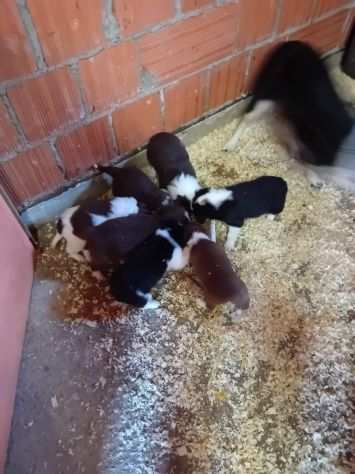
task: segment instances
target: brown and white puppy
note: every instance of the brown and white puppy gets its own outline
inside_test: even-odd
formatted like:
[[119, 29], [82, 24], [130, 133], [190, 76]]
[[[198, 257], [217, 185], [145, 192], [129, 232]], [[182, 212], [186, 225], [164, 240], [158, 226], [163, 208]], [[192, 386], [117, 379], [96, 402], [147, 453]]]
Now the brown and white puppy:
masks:
[[160, 188], [166, 188], [173, 199], [177, 199], [184, 204], [185, 207], [190, 210], [191, 202], [196, 192], [201, 188], [197, 180], [195, 171], [190, 161], [188, 153], [185, 147], [179, 138], [173, 134], [165, 132], [161, 132], [151, 137], [147, 147], [147, 157], [149, 162], [156, 172], [158, 179]]
[[57, 232], [52, 241], [51, 245], [53, 248], [58, 244], [60, 240], [65, 239], [66, 243], [66, 251], [70, 257], [78, 261], [86, 260], [82, 254], [86, 243], [87, 238], [93, 228], [107, 221], [117, 218], [125, 217], [138, 214], [139, 208], [137, 200], [132, 197], [120, 197], [109, 200], [94, 200], [87, 203], [69, 208], [63, 212], [57, 223]]
[[211, 309], [218, 305], [230, 302], [233, 303], [236, 309], [244, 310], [248, 309], [250, 301], [248, 290], [245, 284], [236, 273], [222, 247], [216, 243], [210, 240], [206, 233], [196, 226], [187, 244], [189, 251], [189, 256], [190, 264], [200, 283], [203, 290], [207, 306]]
[[112, 195], [120, 197], [133, 197], [140, 203], [144, 204], [148, 209], [153, 211], [158, 210], [169, 202], [169, 195], [166, 191], [160, 190], [145, 173], [139, 169], [133, 166], [118, 167], [97, 165], [96, 168], [112, 177]]

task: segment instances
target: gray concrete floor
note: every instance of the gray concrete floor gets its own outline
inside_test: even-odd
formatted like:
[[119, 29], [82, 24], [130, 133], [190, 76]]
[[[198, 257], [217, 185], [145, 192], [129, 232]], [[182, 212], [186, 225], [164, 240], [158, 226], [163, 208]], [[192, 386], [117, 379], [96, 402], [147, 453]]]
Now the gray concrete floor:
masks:
[[[168, 321], [165, 315], [158, 312], [132, 312], [121, 319], [98, 322], [83, 320], [65, 321], [52, 303], [60, 289], [61, 283], [36, 276], [34, 286], [19, 378], [11, 438], [9, 446], [6, 474], [57, 474], [102, 473], [123, 474], [191, 472], [181, 456], [174, 454], [175, 448], [170, 450], [169, 437], [172, 429], [176, 431], [175, 414], [165, 402], [170, 392], [165, 384], [158, 400], [153, 385], [163, 386], [158, 380], [156, 370], [168, 370], [160, 365], [159, 354], [161, 350], [163, 332], [165, 358], [174, 351], [176, 335], [175, 322]], [[194, 326], [185, 320], [183, 326], [196, 333]], [[188, 426], [188, 420], [180, 413], [181, 422]], [[186, 375], [176, 370], [176, 376], [184, 379]], [[184, 361], [179, 350], [176, 354], [177, 359]], [[155, 444], [161, 444], [162, 449], [155, 449]], [[175, 391], [173, 384], [168, 385]]]
[[110, 353], [104, 350], [96, 358], [93, 348], [102, 343], [111, 344], [124, 350], [128, 340], [123, 331], [119, 334], [115, 328], [103, 327], [93, 328], [83, 324], [74, 329], [68, 323], [60, 321], [56, 312], [51, 309], [51, 294], [57, 284], [47, 281], [43, 283], [37, 278], [34, 284], [31, 307], [20, 375], [6, 473], [13, 474], [48, 473], [52, 474], [67, 473], [96, 473], [102, 457], [102, 444], [105, 433], [111, 408], [112, 391], [116, 389], [118, 383], [123, 384], [125, 379], [113, 374], [109, 363]]

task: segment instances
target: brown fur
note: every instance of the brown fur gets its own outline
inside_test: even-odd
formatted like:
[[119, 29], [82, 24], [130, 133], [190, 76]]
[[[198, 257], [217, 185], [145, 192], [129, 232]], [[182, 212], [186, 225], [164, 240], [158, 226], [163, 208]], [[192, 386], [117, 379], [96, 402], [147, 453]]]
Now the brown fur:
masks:
[[239, 309], [247, 309], [249, 306], [249, 296], [247, 287], [234, 270], [222, 247], [210, 240], [202, 239], [197, 242], [191, 249], [190, 258], [190, 263], [202, 286], [205, 296], [206, 302], [209, 308], [213, 309], [216, 305], [223, 304], [230, 302], [234, 303], [235, 307]]

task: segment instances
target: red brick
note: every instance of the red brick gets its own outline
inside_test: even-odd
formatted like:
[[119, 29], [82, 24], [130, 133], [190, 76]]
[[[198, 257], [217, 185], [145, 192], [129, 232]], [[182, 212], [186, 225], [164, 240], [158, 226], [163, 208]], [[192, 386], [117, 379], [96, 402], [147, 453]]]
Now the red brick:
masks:
[[182, 2], [181, 7], [183, 12], [185, 12], [198, 9], [208, 5], [212, 5], [214, 3], [213, 0], [182, 0]]
[[246, 90], [251, 92], [253, 85], [254, 81], [257, 74], [264, 61], [273, 49], [277, 46], [278, 42], [274, 42], [258, 48], [252, 51], [251, 52], [249, 68], [247, 79]]
[[114, 5], [116, 14], [124, 35], [129, 35], [138, 32], [151, 25], [157, 24], [174, 16], [175, 12], [175, 8], [173, 0], [115, 0]]
[[142, 63], [148, 72], [164, 81], [180, 77], [212, 63], [233, 52], [236, 46], [237, 39], [238, 5], [233, 4], [217, 8], [212, 11], [186, 20], [157, 32], [148, 34], [138, 41]]
[[46, 145], [23, 152], [11, 160], [0, 163], [0, 169], [1, 177], [5, 184], [6, 189], [10, 192], [10, 196], [19, 204], [32, 200], [40, 194], [52, 191], [58, 187], [63, 181], [63, 176], [56, 164], [54, 160], [50, 148]]
[[172, 131], [202, 115], [205, 109], [206, 87], [206, 73], [202, 73], [183, 80], [173, 86], [168, 88], [164, 91], [165, 99], [165, 123], [166, 129]]
[[241, 48], [253, 44], [266, 38], [272, 34], [277, 12], [277, 0], [240, 0], [239, 6], [240, 10], [239, 19], [239, 28], [238, 47]]
[[35, 70], [35, 65], [30, 45], [27, 39], [19, 14], [15, 0], [2, 0], [0, 3], [0, 78], [1, 81], [12, 79], [30, 73]]
[[80, 95], [72, 78], [67, 69], [63, 68], [27, 81], [18, 87], [9, 91], [8, 94], [11, 101], [21, 122], [26, 135], [31, 140], [35, 140], [46, 136], [55, 130], [68, 123], [80, 117]]
[[155, 94], [139, 100], [116, 111], [113, 115], [113, 123], [119, 146], [121, 152], [128, 152], [147, 142], [152, 135], [163, 130], [163, 121], [161, 113], [159, 94]]
[[296, 27], [303, 24], [308, 22], [312, 17], [314, 13], [315, 2], [319, 0], [283, 0], [281, 7], [281, 11], [279, 20], [278, 25], [278, 31], [283, 32], [290, 28]]
[[102, 29], [102, 0], [63, 0], [59, 1], [37, 0], [28, 0], [28, 4], [43, 50], [46, 60], [48, 64], [54, 64], [59, 63], [71, 57], [95, 47], [101, 44], [103, 38]]
[[342, 46], [345, 40], [345, 25], [348, 11], [341, 12], [333, 16], [317, 22], [297, 32], [290, 36], [290, 40], [300, 40], [309, 43], [323, 53], [338, 47]]
[[94, 57], [80, 62], [80, 71], [86, 94], [87, 100], [93, 110], [101, 110], [108, 106], [113, 102], [125, 99], [133, 95], [137, 92], [139, 85], [139, 79], [134, 46], [130, 41], [105, 50]]
[[319, 16], [341, 7], [342, 7], [349, 3], [349, 0], [317, 0], [317, 6], [315, 11], [315, 15]]
[[18, 141], [17, 133], [15, 127], [11, 123], [8, 116], [4, 106], [0, 101], [0, 154], [4, 153], [9, 151], [15, 147]]
[[246, 70], [247, 62], [247, 55], [241, 55], [227, 62], [215, 67], [211, 72], [208, 97], [208, 108], [211, 109], [219, 107], [227, 102], [235, 99], [241, 96], [245, 89]]
[[72, 178], [80, 175], [91, 167], [96, 163], [101, 162], [109, 162], [114, 156], [114, 150], [111, 133], [109, 127], [107, 118], [105, 117], [80, 128], [69, 134], [58, 139], [57, 144], [58, 149], [64, 163], [67, 177]]

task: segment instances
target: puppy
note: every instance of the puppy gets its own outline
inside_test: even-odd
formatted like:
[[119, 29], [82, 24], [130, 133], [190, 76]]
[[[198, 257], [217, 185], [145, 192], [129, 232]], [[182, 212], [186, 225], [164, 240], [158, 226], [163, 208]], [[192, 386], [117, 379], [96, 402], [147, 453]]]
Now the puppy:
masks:
[[124, 264], [117, 268], [110, 279], [110, 286], [112, 295], [119, 301], [138, 307], [145, 309], [154, 309], [159, 307], [159, 303], [155, 300], [151, 294], [151, 290], [163, 277], [167, 271], [177, 271], [183, 269], [188, 262], [188, 256], [183, 250], [186, 243], [184, 224], [175, 222], [170, 225], [163, 226], [158, 229], [142, 243], [132, 250], [125, 260]]
[[281, 213], [284, 207], [288, 189], [287, 184], [282, 178], [270, 176], [263, 176], [254, 180], [233, 185], [218, 189], [208, 188], [204, 188], [197, 192], [193, 202], [193, 212], [198, 222], [203, 224], [207, 219], [218, 220], [224, 222], [229, 226], [229, 230], [226, 245], [227, 250], [233, 249], [245, 219], [258, 217], [264, 214], [270, 214], [275, 215]]
[[248, 290], [246, 286], [234, 270], [228, 258], [222, 248], [217, 244], [211, 241], [205, 233], [198, 230], [193, 232], [191, 237], [187, 244], [189, 251], [189, 256], [190, 264], [202, 287], [207, 305], [211, 309], [220, 304], [224, 304], [230, 302], [234, 304], [236, 308], [244, 310], [248, 309], [250, 301]]
[[121, 264], [133, 249], [141, 244], [160, 227], [170, 222], [187, 222], [186, 210], [181, 206], [172, 203], [171, 205], [163, 206], [159, 213], [154, 213], [145, 209], [140, 209], [139, 213], [134, 215], [110, 220], [92, 229], [88, 235], [85, 250], [86, 257], [93, 269], [104, 273]]
[[[235, 134], [225, 147], [227, 151], [235, 149], [245, 128], [265, 116], [272, 115], [271, 123], [276, 134], [286, 147], [290, 155], [298, 161], [313, 184], [318, 185], [324, 178], [350, 191], [355, 190], [355, 129], [353, 121], [337, 94], [320, 55], [307, 44], [299, 41], [290, 41], [277, 46], [266, 59], [255, 79], [252, 98]], [[342, 153], [342, 147], [347, 148], [350, 142], [352, 146], [353, 154]]]
[[167, 189], [173, 199], [177, 199], [181, 201], [187, 209], [191, 210], [191, 202], [195, 194], [200, 188], [197, 180], [195, 171], [190, 161], [189, 156], [185, 147], [178, 137], [173, 134], [165, 132], [161, 132], [150, 138], [147, 149], [147, 157], [149, 162], [156, 172], [160, 187]]
[[117, 198], [110, 200], [101, 200], [91, 201], [79, 206], [75, 206], [65, 210], [57, 222], [57, 232], [52, 241], [51, 245], [53, 248], [58, 244], [60, 240], [65, 239], [66, 243], [66, 251], [70, 257], [80, 262], [86, 260], [82, 254], [85, 247], [87, 238], [92, 228], [112, 219], [119, 217], [125, 217], [139, 213], [139, 207], [136, 199], [129, 197], [125, 198]]
[[141, 170], [133, 166], [118, 167], [97, 165], [97, 169], [108, 174], [113, 178], [112, 185], [112, 193], [114, 196], [129, 197], [134, 197], [139, 202], [145, 205], [148, 209], [153, 211], [158, 210], [164, 205], [169, 204], [169, 194], [158, 188], [148, 176]]

